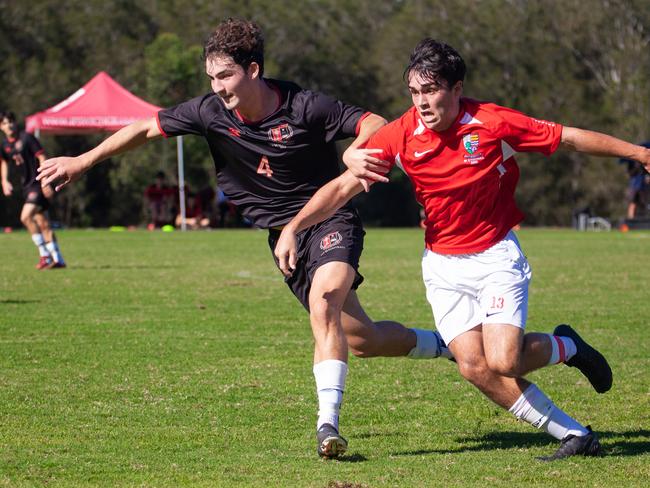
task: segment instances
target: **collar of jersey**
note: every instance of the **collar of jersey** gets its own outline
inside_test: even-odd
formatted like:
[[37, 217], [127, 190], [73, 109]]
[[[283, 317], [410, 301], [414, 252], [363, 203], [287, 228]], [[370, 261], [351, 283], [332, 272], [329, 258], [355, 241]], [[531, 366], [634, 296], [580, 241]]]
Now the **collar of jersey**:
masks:
[[247, 125], [255, 125], [259, 124], [264, 120], [277, 112], [282, 106], [284, 102], [283, 96], [281, 91], [278, 86], [266, 79], [263, 79], [266, 83], [271, 89], [275, 91], [278, 96], [278, 105], [270, 114], [263, 118], [255, 121], [250, 120], [243, 117], [239, 111], [235, 109], [234, 112], [236, 117], [242, 122]]

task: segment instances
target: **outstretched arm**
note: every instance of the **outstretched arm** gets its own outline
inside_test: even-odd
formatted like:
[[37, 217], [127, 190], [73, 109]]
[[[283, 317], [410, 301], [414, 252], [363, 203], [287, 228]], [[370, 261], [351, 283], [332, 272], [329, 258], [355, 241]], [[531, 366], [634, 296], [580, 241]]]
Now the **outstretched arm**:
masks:
[[363, 188], [361, 182], [349, 170], [320, 189], [301, 210], [283, 229], [274, 251], [279, 261], [279, 267], [285, 276], [290, 276], [296, 266], [297, 258], [296, 234], [300, 231], [325, 220], [331, 216], [342, 206], [355, 195], [361, 192]]
[[375, 114], [370, 114], [361, 123], [359, 133], [357, 137], [344, 153], [342, 158], [344, 163], [348, 168], [360, 181], [365, 191], [369, 191], [370, 182], [376, 181], [381, 182], [388, 182], [386, 175], [390, 168], [390, 164], [372, 155], [381, 153], [381, 150], [371, 149], [360, 149], [368, 140], [371, 136], [387, 123], [385, 119]]
[[582, 152], [597, 156], [610, 156], [630, 159], [638, 161], [645, 166], [646, 170], [650, 172], [650, 149], [638, 145], [632, 144], [608, 135], [592, 131], [569, 127], [563, 127], [561, 142], [561, 147], [571, 150]]
[[38, 178], [42, 185], [56, 184], [55, 190], [58, 191], [69, 183], [75, 181], [96, 164], [111, 157], [125, 152], [145, 144], [147, 141], [161, 136], [156, 118], [151, 118], [135, 122], [119, 130], [93, 149], [77, 157], [60, 157], [47, 160], [40, 165]]

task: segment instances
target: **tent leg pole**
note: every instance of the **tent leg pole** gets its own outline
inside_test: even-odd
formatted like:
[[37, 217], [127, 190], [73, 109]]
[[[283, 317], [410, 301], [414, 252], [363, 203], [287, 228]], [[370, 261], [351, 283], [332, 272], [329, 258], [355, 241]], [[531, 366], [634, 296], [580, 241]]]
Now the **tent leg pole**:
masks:
[[183, 138], [181, 135], [177, 139], [178, 183], [179, 181], [179, 197], [181, 221], [181, 230], [186, 232], [186, 223], [185, 190], [184, 167]]

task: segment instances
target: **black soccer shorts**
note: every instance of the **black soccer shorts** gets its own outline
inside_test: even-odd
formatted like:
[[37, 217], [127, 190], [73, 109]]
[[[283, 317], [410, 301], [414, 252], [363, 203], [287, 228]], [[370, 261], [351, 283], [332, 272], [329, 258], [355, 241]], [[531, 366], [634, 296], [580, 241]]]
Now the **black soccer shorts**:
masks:
[[50, 205], [49, 200], [45, 196], [42, 190], [40, 183], [37, 182], [29, 185], [23, 188], [24, 204], [33, 204], [37, 206], [40, 210], [44, 212], [48, 210]]
[[[297, 236], [297, 250], [298, 254], [297, 265], [291, 277], [285, 277], [285, 282], [307, 311], [309, 311], [309, 294], [314, 273], [321, 266], [329, 262], [345, 262], [351, 265], [355, 271], [356, 275], [351, 288], [356, 290], [364, 278], [358, 271], [360, 257], [363, 249], [363, 242], [365, 233], [360, 218], [355, 210], [343, 209], [327, 220], [302, 231]], [[272, 254], [282, 231], [276, 229], [269, 229], [268, 241]], [[277, 267], [279, 260], [273, 255]]]

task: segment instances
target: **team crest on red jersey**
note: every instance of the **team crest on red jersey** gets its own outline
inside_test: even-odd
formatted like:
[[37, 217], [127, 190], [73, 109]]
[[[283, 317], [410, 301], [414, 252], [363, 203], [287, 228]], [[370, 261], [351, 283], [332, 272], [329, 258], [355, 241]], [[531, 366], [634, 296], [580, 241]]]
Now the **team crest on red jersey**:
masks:
[[277, 142], [281, 142], [289, 140], [293, 134], [293, 128], [286, 123], [273, 128], [268, 131], [268, 136], [270, 140]]
[[478, 148], [479, 144], [479, 138], [478, 134], [468, 134], [463, 137], [463, 146], [467, 153], [471, 155], [475, 153]]
[[337, 231], [329, 234], [322, 239], [320, 243], [320, 249], [324, 251], [328, 250], [342, 242], [342, 238], [341, 233]]
[[479, 135], [475, 133], [471, 133], [466, 135], [462, 139], [462, 144], [467, 154], [464, 157], [464, 163], [475, 164], [481, 160], [485, 158], [482, 152], [478, 152], [479, 146]]

